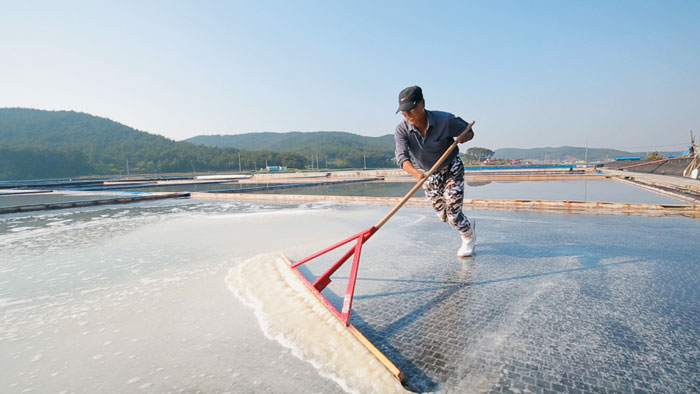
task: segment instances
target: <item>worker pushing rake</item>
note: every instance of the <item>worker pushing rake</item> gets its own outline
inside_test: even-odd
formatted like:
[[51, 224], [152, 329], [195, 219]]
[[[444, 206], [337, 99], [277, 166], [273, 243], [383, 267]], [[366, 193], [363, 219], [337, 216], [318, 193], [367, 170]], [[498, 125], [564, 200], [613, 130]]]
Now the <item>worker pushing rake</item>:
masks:
[[[469, 123], [447, 112], [433, 111], [426, 110], [421, 88], [417, 86], [411, 86], [399, 92], [399, 110], [405, 119], [397, 126], [395, 136], [397, 164], [418, 181], [397, 205], [375, 225], [356, 234], [336, 244], [295, 262], [291, 262], [283, 256], [291, 268], [308, 287], [341, 321], [399, 380], [403, 379], [401, 371], [354, 327], [349, 322], [362, 245], [396, 213], [422, 185], [440, 219], [458, 230], [462, 238], [462, 244], [457, 253], [458, 257], [467, 257], [473, 254], [476, 241], [474, 225], [462, 212], [464, 184], [464, 166], [458, 155], [457, 144], [466, 142], [472, 139], [474, 135], [472, 128], [474, 121]], [[320, 293], [331, 281], [331, 277], [352, 255], [354, 258], [341, 311]], [[356, 243], [336, 262], [311, 283], [297, 268], [303, 264], [353, 241]], [[417, 168], [412, 164], [411, 155], [418, 166]]]

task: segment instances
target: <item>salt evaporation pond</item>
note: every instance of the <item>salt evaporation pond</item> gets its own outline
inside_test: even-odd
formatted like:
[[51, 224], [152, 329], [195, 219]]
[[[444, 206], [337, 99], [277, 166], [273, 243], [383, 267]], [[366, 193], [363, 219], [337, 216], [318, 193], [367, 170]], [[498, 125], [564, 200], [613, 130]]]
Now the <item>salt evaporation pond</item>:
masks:
[[[587, 180], [541, 181], [479, 181], [475, 182], [467, 181], [465, 187], [465, 198], [478, 199], [515, 199], [548, 200], [599, 201], [613, 202], [675, 204], [684, 202], [667, 196], [650, 192], [629, 184], [607, 179]], [[380, 197], [389, 196], [404, 196], [413, 186], [415, 182], [369, 182], [305, 187], [276, 190], [259, 191], [255, 193], [285, 194], [370, 196]], [[416, 192], [415, 197], [424, 197], [424, 192], [420, 189]]]
[[[468, 211], [478, 221], [479, 241], [476, 257], [464, 260], [453, 257], [460, 241], [429, 209], [403, 209], [364, 246], [352, 321], [408, 375], [410, 385], [422, 391], [477, 392], [512, 390], [594, 391], [602, 389], [670, 393], [698, 391], [699, 381], [700, 294], [696, 240], [700, 238], [699, 221], [680, 217], [660, 218]], [[283, 252], [298, 259], [373, 225], [388, 211], [386, 207], [322, 204], [266, 205], [185, 200], [167, 200], [133, 204], [0, 216], [0, 393], [78, 393], [115, 392], [164, 393], [289, 393], [310, 392], [339, 393], [355, 389], [329, 378], [316, 366], [295, 356], [290, 348], [266, 337], [253, 310], [243, 304], [229, 288], [232, 269], [265, 253]], [[344, 271], [329, 289], [342, 295]]]

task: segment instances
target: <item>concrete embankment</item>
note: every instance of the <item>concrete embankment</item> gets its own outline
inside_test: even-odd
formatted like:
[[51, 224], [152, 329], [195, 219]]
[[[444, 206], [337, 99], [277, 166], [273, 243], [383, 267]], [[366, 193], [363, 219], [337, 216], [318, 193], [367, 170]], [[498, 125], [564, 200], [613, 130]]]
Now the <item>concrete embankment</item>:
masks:
[[623, 182], [627, 182], [654, 192], [667, 195], [693, 203], [700, 204], [700, 180], [677, 176], [656, 174], [631, 172], [604, 168], [600, 170], [606, 175]]
[[[700, 218], [700, 204], [660, 204], [603, 202], [589, 201], [547, 200], [511, 200], [489, 199], [464, 199], [464, 206], [468, 209], [555, 212], [577, 214], [658, 216], [677, 215], [696, 218]], [[246, 201], [257, 201], [287, 203], [305, 203], [321, 201], [331, 201], [341, 203], [356, 203], [392, 206], [397, 204], [402, 199], [398, 197], [376, 197], [354, 196], [269, 194], [229, 193], [191, 193], [191, 198], [209, 200]], [[406, 205], [410, 207], [429, 207], [430, 203], [426, 198], [416, 197], [410, 199]]]
[[38, 211], [62, 209], [100, 205], [121, 204], [153, 200], [173, 198], [182, 198], [191, 196], [189, 192], [180, 192], [176, 193], [152, 193], [135, 195], [131, 195], [127, 197], [119, 197], [74, 201], [69, 201], [49, 203], [44, 203], [4, 207], [0, 207], [0, 214], [6, 214], [23, 212]]

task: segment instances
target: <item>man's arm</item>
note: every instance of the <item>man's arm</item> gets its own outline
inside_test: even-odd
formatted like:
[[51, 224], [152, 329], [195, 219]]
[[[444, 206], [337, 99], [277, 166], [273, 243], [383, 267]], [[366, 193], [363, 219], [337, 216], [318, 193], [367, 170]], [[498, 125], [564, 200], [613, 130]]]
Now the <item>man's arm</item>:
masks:
[[465, 136], [461, 136], [464, 131], [468, 126], [468, 122], [464, 121], [461, 117], [456, 117], [450, 114], [452, 116], [449, 120], [449, 125], [450, 135], [457, 137], [457, 143], [463, 143], [469, 141], [474, 137], [473, 129], [469, 131]]
[[395, 134], [395, 156], [398, 164], [403, 170], [417, 179], [420, 179], [424, 178], [424, 173], [413, 165], [410, 158], [409, 147], [406, 125], [402, 123], [398, 125]]
[[464, 143], [469, 141], [474, 138], [474, 134], [473, 130], [470, 130], [467, 134], [458, 137], [457, 140], [458, 143]]
[[402, 169], [406, 172], [411, 175], [415, 178], [419, 180], [425, 177], [425, 174], [420, 170], [416, 168], [415, 167], [410, 160], [405, 160], [401, 165]]

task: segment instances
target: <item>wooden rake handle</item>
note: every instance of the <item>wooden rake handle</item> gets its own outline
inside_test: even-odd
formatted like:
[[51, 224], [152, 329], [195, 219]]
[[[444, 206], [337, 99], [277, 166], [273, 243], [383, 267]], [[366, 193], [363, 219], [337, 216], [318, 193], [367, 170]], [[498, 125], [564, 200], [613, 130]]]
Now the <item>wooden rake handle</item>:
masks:
[[[374, 226], [377, 230], [383, 226], [411, 197], [423, 184], [429, 176], [433, 175], [458, 144], [456, 139], [447, 150], [442, 155], [434, 165], [430, 169], [423, 178], [418, 181], [396, 206], [388, 213]], [[473, 119], [461, 134], [457, 138], [464, 136], [470, 131], [475, 122]]]

